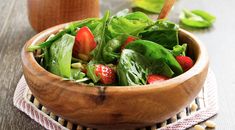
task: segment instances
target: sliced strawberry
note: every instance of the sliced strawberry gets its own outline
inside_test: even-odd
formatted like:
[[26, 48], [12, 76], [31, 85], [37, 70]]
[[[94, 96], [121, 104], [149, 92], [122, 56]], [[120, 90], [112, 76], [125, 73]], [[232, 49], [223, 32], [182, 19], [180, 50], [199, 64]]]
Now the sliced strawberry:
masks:
[[115, 82], [116, 80], [116, 72], [111, 68], [110, 67], [99, 64], [100, 65], [96, 65], [95, 74], [100, 77], [100, 82], [107, 85], [107, 84], [111, 84]]
[[131, 42], [135, 41], [137, 39], [135, 37], [129, 36], [128, 36], [126, 40], [122, 46], [121, 45], [121, 50], [123, 50], [127, 44], [129, 44]]
[[184, 72], [190, 69], [193, 65], [194, 64], [192, 59], [190, 57], [184, 56], [176, 56], [176, 59], [181, 66], [184, 71]]
[[155, 74], [151, 74], [147, 76], [147, 81], [149, 84], [153, 84], [154, 83], [163, 81], [169, 79], [168, 77], [161, 75]]
[[[79, 29], [77, 33], [75, 39], [75, 43], [73, 49], [73, 55], [74, 57], [83, 59], [83, 58], [85, 56], [84, 55], [89, 57], [90, 52], [96, 47], [96, 43], [94, 37], [94, 36], [88, 27], [85, 26]], [[81, 57], [82, 54], [83, 57]], [[88, 59], [84, 59], [85, 60], [86, 60]]]

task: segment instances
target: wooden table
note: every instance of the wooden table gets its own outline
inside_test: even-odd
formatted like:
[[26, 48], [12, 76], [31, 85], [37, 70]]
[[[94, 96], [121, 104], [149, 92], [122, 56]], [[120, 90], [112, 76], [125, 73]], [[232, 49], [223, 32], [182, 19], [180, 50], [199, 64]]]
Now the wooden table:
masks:
[[[193, 31], [191, 30], [207, 47], [210, 57], [211, 68], [213, 69], [216, 75], [219, 88], [218, 87], [219, 107], [220, 105], [219, 114], [213, 119], [217, 124], [217, 129], [235, 129], [235, 110], [234, 112], [235, 104], [234, 100], [235, 98], [235, 9], [234, 11], [235, 1], [229, 0], [222, 1], [216, 0], [178, 0], [174, 9], [169, 16], [171, 21], [178, 22], [179, 13], [183, 8], [194, 9], [201, 9], [206, 10], [217, 16], [216, 22], [212, 28]], [[29, 25], [26, 14], [26, 0], [0, 0], [0, 7], [1, 11], [0, 16], [0, 84], [0, 130], [35, 130], [44, 129], [44, 128], [31, 119], [25, 114], [21, 112], [13, 106], [13, 95], [16, 85], [22, 74], [20, 52], [22, 47], [27, 40], [36, 34]]]

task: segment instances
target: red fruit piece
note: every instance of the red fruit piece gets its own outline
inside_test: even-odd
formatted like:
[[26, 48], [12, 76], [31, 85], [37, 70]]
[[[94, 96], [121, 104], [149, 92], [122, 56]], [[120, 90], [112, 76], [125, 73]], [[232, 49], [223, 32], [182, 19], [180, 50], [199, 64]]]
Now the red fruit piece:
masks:
[[135, 37], [129, 36], [128, 36], [126, 40], [122, 46], [121, 45], [121, 50], [123, 50], [127, 44], [129, 44], [131, 42], [135, 41], [137, 39]]
[[110, 67], [99, 64], [100, 65], [96, 65], [95, 74], [100, 77], [100, 82], [107, 85], [107, 84], [111, 84], [115, 82], [116, 80], [116, 72], [111, 68]]
[[176, 59], [181, 66], [184, 71], [184, 72], [190, 69], [193, 65], [194, 64], [192, 59], [191, 58], [186, 56], [183, 56], [179, 55], [181, 56], [176, 56]]
[[[75, 43], [73, 47], [73, 56], [77, 58], [82, 58], [83, 60], [84, 55], [87, 56], [89, 56], [90, 52], [96, 47], [96, 43], [94, 37], [94, 36], [88, 27], [84, 26], [85, 27], [80, 28], [77, 33], [75, 39]], [[83, 57], [79, 57], [82, 55], [83, 55]]]
[[157, 82], [161, 82], [169, 79], [168, 77], [161, 75], [155, 74], [151, 74], [147, 76], [147, 83], [152, 84]]

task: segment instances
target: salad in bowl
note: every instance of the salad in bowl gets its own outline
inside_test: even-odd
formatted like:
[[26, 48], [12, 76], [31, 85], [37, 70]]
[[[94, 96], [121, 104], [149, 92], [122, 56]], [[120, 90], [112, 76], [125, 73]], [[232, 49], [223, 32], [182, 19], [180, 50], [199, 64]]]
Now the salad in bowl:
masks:
[[28, 51], [34, 52], [35, 57], [38, 63], [44, 68], [50, 72], [61, 77], [65, 80], [71, 80], [77, 82], [82, 82], [91, 85], [127, 86], [151, 84], [164, 81], [179, 75], [190, 69], [194, 63], [191, 57], [187, 55], [187, 43], [179, 43], [179, 28], [177, 24], [164, 20], [153, 21], [145, 14], [141, 12], [137, 12], [129, 13], [125, 11], [122, 11], [111, 17], [109, 12], [106, 13], [103, 18], [91, 18], [76, 22], [71, 23], [56, 34], [52, 34], [43, 42], [36, 45], [32, 45], [28, 47]]
[[193, 101], [203, 86], [208, 70], [208, 58], [206, 49], [201, 42], [190, 33], [180, 28], [174, 23], [164, 20], [154, 21], [142, 12], [138, 12], [130, 13], [123, 11], [111, 17], [108, 11], [103, 18], [91, 18], [75, 22], [62, 24], [48, 29], [36, 35], [26, 43], [21, 53], [24, 76], [31, 92], [42, 105], [55, 114], [67, 120], [80, 125], [93, 128], [108, 129], [140, 128], [144, 126], [149, 126], [168, 119], [175, 115]]

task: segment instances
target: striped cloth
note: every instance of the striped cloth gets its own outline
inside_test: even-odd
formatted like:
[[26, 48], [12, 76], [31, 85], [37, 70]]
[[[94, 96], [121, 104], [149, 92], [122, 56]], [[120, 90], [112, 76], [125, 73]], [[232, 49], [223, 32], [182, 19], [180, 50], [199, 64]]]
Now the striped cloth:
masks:
[[[181, 130], [186, 129], [206, 120], [216, 114], [218, 109], [217, 100], [217, 87], [216, 80], [214, 74], [210, 69], [203, 88], [202, 90], [196, 99], [192, 103], [196, 103], [198, 107], [196, 111], [191, 111], [190, 109], [190, 105], [183, 110], [179, 113], [173, 117], [165, 121], [166, 122], [159, 123], [153, 126], [149, 126], [145, 128], [141, 128], [141, 130], [146, 130], [150, 129], [153, 130], [157, 129], [164, 130]], [[16, 88], [14, 95], [13, 102], [14, 104], [17, 108], [25, 113], [37, 122], [47, 129], [52, 130], [66, 130], [70, 129], [79, 130], [92, 130], [92, 128], [88, 128], [74, 124], [59, 117], [48, 111], [47, 110], [44, 106], [42, 106], [32, 94], [28, 87], [24, 77], [23, 75]]]

